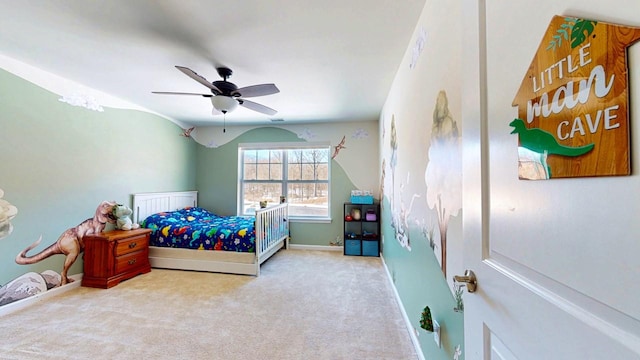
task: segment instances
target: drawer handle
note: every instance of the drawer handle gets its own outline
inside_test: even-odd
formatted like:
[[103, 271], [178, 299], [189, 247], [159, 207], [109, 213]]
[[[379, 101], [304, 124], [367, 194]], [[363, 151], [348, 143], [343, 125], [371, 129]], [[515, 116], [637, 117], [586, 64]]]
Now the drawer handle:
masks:
[[128, 261], [128, 265], [132, 265], [136, 263], [136, 259], [133, 259]]
[[131, 249], [135, 248], [137, 245], [137, 243], [135, 242], [133, 242], [131, 243], [127, 246]]

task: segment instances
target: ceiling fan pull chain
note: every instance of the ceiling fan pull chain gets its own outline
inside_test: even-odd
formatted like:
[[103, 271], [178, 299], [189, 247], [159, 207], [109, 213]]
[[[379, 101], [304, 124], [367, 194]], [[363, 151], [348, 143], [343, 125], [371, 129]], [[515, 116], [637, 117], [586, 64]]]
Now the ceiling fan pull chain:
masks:
[[223, 133], [226, 133], [226, 113], [224, 113], [223, 116]]

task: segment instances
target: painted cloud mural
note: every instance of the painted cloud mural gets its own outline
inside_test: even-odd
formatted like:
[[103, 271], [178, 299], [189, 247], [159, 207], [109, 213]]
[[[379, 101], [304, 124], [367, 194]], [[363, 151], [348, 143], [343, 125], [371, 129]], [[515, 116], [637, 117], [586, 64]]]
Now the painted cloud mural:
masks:
[[13, 226], [10, 221], [15, 217], [18, 211], [16, 207], [7, 201], [3, 199], [4, 191], [0, 188], [0, 240], [10, 235], [13, 230]]

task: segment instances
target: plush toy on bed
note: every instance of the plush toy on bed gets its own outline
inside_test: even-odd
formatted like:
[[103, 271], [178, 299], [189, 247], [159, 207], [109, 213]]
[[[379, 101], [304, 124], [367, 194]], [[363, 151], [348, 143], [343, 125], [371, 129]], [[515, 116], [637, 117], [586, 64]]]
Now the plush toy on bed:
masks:
[[116, 229], [127, 230], [135, 229], [139, 228], [139, 224], [133, 222], [129, 216], [132, 214], [132, 210], [126, 206], [121, 204], [117, 204], [117, 205], [113, 207], [113, 214], [116, 219]]

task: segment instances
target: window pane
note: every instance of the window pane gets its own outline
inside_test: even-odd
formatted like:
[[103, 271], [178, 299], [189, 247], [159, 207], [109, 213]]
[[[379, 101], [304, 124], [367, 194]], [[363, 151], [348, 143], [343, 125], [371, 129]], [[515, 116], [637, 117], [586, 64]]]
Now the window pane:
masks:
[[288, 168], [288, 180], [301, 180], [301, 172], [300, 165], [295, 163], [293, 164], [289, 163]]
[[279, 150], [272, 150], [270, 154], [270, 159], [271, 163], [280, 163], [280, 165], [283, 161], [283, 152]]
[[328, 184], [304, 183], [296, 183], [294, 184], [288, 184], [287, 194], [289, 206], [289, 214], [293, 216], [318, 217], [325, 216], [323, 217], [329, 216], [328, 202]]
[[328, 180], [328, 164], [326, 163], [320, 163], [322, 164], [318, 164], [317, 167], [316, 172], [317, 180]]
[[257, 162], [260, 163], [269, 163], [270, 157], [270, 151], [268, 150], [257, 150]]
[[269, 170], [269, 165], [268, 163], [264, 164], [260, 163], [256, 166], [257, 170], [257, 175], [256, 179], [259, 180], [269, 180], [270, 171]]
[[255, 164], [245, 164], [244, 167], [244, 180], [256, 180], [256, 168]]
[[317, 149], [315, 150], [317, 155], [316, 162], [328, 162], [329, 154], [328, 150], [326, 149]]
[[243, 190], [243, 200], [242, 213], [251, 213], [255, 211], [255, 209], [259, 209], [259, 201], [268, 201], [268, 205], [278, 204], [282, 189], [282, 185], [278, 183], [277, 184], [271, 183], [245, 183]]
[[244, 150], [244, 160], [243, 158], [244, 163], [255, 163], [257, 158], [255, 150]]
[[314, 164], [303, 164], [302, 167], [302, 180], [315, 180], [315, 169]]
[[288, 150], [288, 163], [292, 164], [293, 163], [297, 163], [301, 162], [301, 151], [299, 150]]
[[306, 149], [308, 150], [304, 150], [301, 152], [302, 156], [302, 162], [306, 163], [310, 163], [314, 162], [314, 150], [310, 149]]
[[273, 180], [282, 180], [283, 170], [282, 172], [283, 167], [282, 164], [276, 163], [272, 163], [270, 169], [270, 179]]

